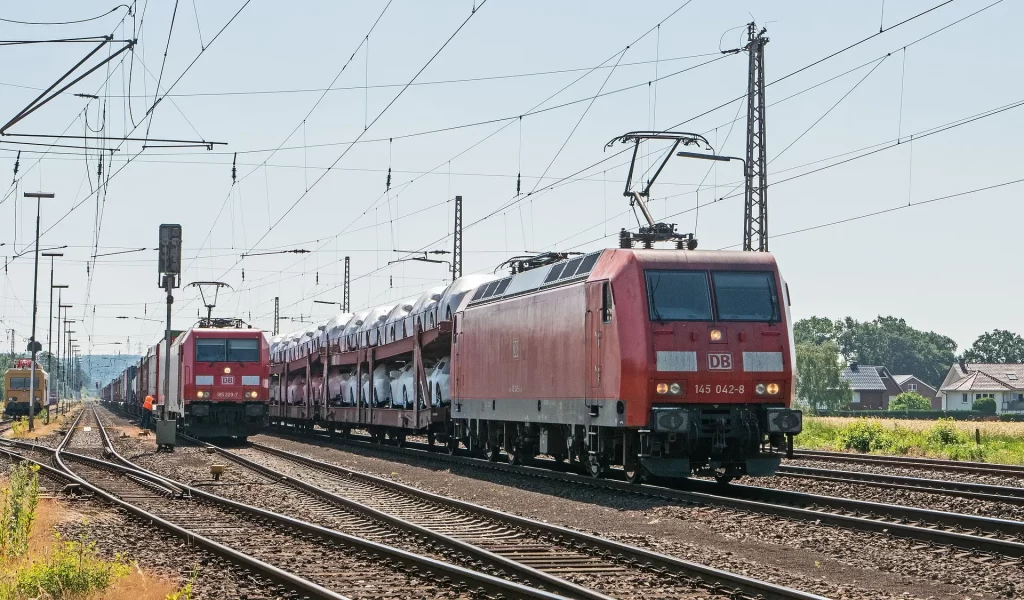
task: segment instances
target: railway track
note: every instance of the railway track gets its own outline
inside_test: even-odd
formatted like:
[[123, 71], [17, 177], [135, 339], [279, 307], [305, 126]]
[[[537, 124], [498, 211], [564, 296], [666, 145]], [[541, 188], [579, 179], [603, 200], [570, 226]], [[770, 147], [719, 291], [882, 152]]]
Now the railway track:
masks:
[[[479, 549], [490, 555], [558, 577], [570, 577], [572, 581], [609, 595], [629, 597], [641, 593], [655, 597], [780, 598], [816, 598], [820, 597], [623, 544], [431, 493], [394, 482], [260, 444], [251, 444], [243, 450], [235, 451], [214, 447], [219, 454], [262, 475], [285, 478], [305, 488], [313, 486], [332, 501], [345, 503], [377, 519], [398, 519]], [[272, 470], [267, 465], [268, 460], [282, 470]]]
[[1006, 477], [1024, 478], [1024, 465], [1017, 465], [958, 461], [935, 459], [878, 455], [868, 455], [838, 452], [803, 450], [798, 450], [794, 455], [793, 459], [801, 459], [834, 462], [843, 462], [920, 469], [968, 473], [978, 475], [990, 475]]
[[[75, 437], [92, 431], [88, 418], [78, 420], [53, 455], [57, 465], [100, 496], [211, 551], [257, 571], [307, 596], [323, 598], [376, 597], [431, 598], [441, 596], [464, 598], [486, 597], [561, 598], [566, 597], [411, 553], [219, 497], [140, 469], [120, 457], [113, 449], [97, 417], [93, 415], [100, 436]], [[67, 451], [68, 446], [88, 453], [83, 454]]]
[[935, 479], [831, 469], [784, 465], [778, 469], [778, 474], [789, 477], [830, 482], [865, 485], [882, 488], [922, 492], [1019, 505], [1024, 505], [1024, 488], [1020, 487], [995, 485]]
[[671, 487], [647, 484], [635, 485], [612, 479], [597, 479], [558, 470], [559, 464], [552, 463], [550, 468], [511, 465], [465, 456], [445, 454], [441, 449], [413, 443], [400, 447], [381, 445], [351, 437], [341, 440], [328, 436], [327, 433], [300, 436], [283, 434], [285, 438], [300, 441], [317, 440], [324, 443], [346, 445], [413, 457], [428, 457], [432, 461], [442, 461], [534, 477], [561, 480], [599, 488], [748, 513], [752, 512], [905, 538], [921, 542], [919, 549], [962, 549], [984, 556], [984, 560], [1016, 566], [1024, 555], [1024, 522], [961, 514], [872, 502], [734, 484], [725, 486], [709, 482], [690, 480]]

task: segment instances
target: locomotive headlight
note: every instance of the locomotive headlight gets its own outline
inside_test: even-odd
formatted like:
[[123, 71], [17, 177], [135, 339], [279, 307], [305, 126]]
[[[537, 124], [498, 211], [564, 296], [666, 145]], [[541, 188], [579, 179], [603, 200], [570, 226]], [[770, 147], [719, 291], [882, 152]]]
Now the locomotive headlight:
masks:
[[231, 372], [231, 368], [229, 367], [225, 367], [224, 369], [224, 373], [226, 374], [230, 374]]
[[667, 394], [669, 391], [669, 385], [665, 383], [658, 383], [656, 386], [656, 392], [661, 395]]
[[757, 384], [755, 388], [755, 392], [760, 395], [762, 395], [766, 393], [766, 385], [762, 383], [763, 384]]
[[766, 390], [769, 395], [775, 395], [779, 393], [779, 385], [775, 383], [770, 383], [766, 385]]
[[710, 340], [713, 342], [717, 342], [722, 340], [723, 334], [721, 330], [716, 329], [712, 329], [709, 333]]
[[197, 391], [196, 393], [196, 397], [200, 399], [204, 397], [204, 392], [202, 391]]
[[256, 391], [252, 391], [248, 393], [249, 397], [254, 399], [257, 398], [258, 394]]
[[668, 390], [670, 394], [675, 395], [679, 395], [681, 392], [681, 387], [679, 383], [673, 383], [668, 386]]

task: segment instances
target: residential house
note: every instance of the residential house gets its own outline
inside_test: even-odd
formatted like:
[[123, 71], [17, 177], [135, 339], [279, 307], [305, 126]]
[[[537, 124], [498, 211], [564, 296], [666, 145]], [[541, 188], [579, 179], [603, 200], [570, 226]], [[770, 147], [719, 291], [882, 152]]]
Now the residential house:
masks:
[[893, 380], [898, 385], [902, 392], [916, 392], [930, 400], [932, 409], [935, 410], [941, 410], [942, 404], [942, 399], [937, 390], [913, 375], [894, 375]]
[[971, 410], [975, 400], [987, 397], [995, 400], [997, 413], [1024, 413], [1024, 364], [969, 363], [961, 360], [951, 366], [940, 388], [943, 410]]
[[884, 410], [888, 408], [889, 399], [897, 395], [902, 391], [893, 379], [893, 377], [886, 367], [880, 366], [861, 365], [856, 362], [852, 362], [842, 371], [842, 377], [848, 382], [854, 396], [849, 407], [854, 410]]

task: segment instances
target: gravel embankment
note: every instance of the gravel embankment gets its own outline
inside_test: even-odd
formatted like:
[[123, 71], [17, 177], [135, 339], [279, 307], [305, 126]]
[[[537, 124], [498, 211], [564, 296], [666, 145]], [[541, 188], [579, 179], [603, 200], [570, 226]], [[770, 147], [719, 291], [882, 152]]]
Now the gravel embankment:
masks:
[[1002, 566], [1002, 559], [976, 562], [923, 548], [921, 544], [883, 535], [860, 533], [822, 525], [703, 507], [686, 507], [668, 501], [435, 461], [430, 458], [401, 457], [364, 448], [341, 450], [262, 434], [253, 440], [325, 460], [353, 469], [392, 478], [423, 489], [653, 549], [708, 565], [835, 598], [964, 598], [966, 594], [996, 599], [1024, 582], [1019, 566]]

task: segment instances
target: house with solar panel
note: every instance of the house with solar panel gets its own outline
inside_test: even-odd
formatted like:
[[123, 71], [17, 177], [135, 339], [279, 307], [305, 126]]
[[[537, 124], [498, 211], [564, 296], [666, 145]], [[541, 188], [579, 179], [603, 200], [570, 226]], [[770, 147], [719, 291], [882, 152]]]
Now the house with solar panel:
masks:
[[974, 402], [983, 398], [992, 398], [995, 402], [997, 413], [1024, 413], [1024, 364], [971, 363], [961, 360], [951, 366], [940, 388], [942, 399], [942, 409], [948, 411], [971, 410]]
[[889, 400], [902, 392], [889, 370], [883, 366], [862, 365], [857, 362], [851, 362], [843, 371], [841, 375], [848, 383], [853, 394], [850, 406], [850, 410], [884, 410], [888, 408]]

